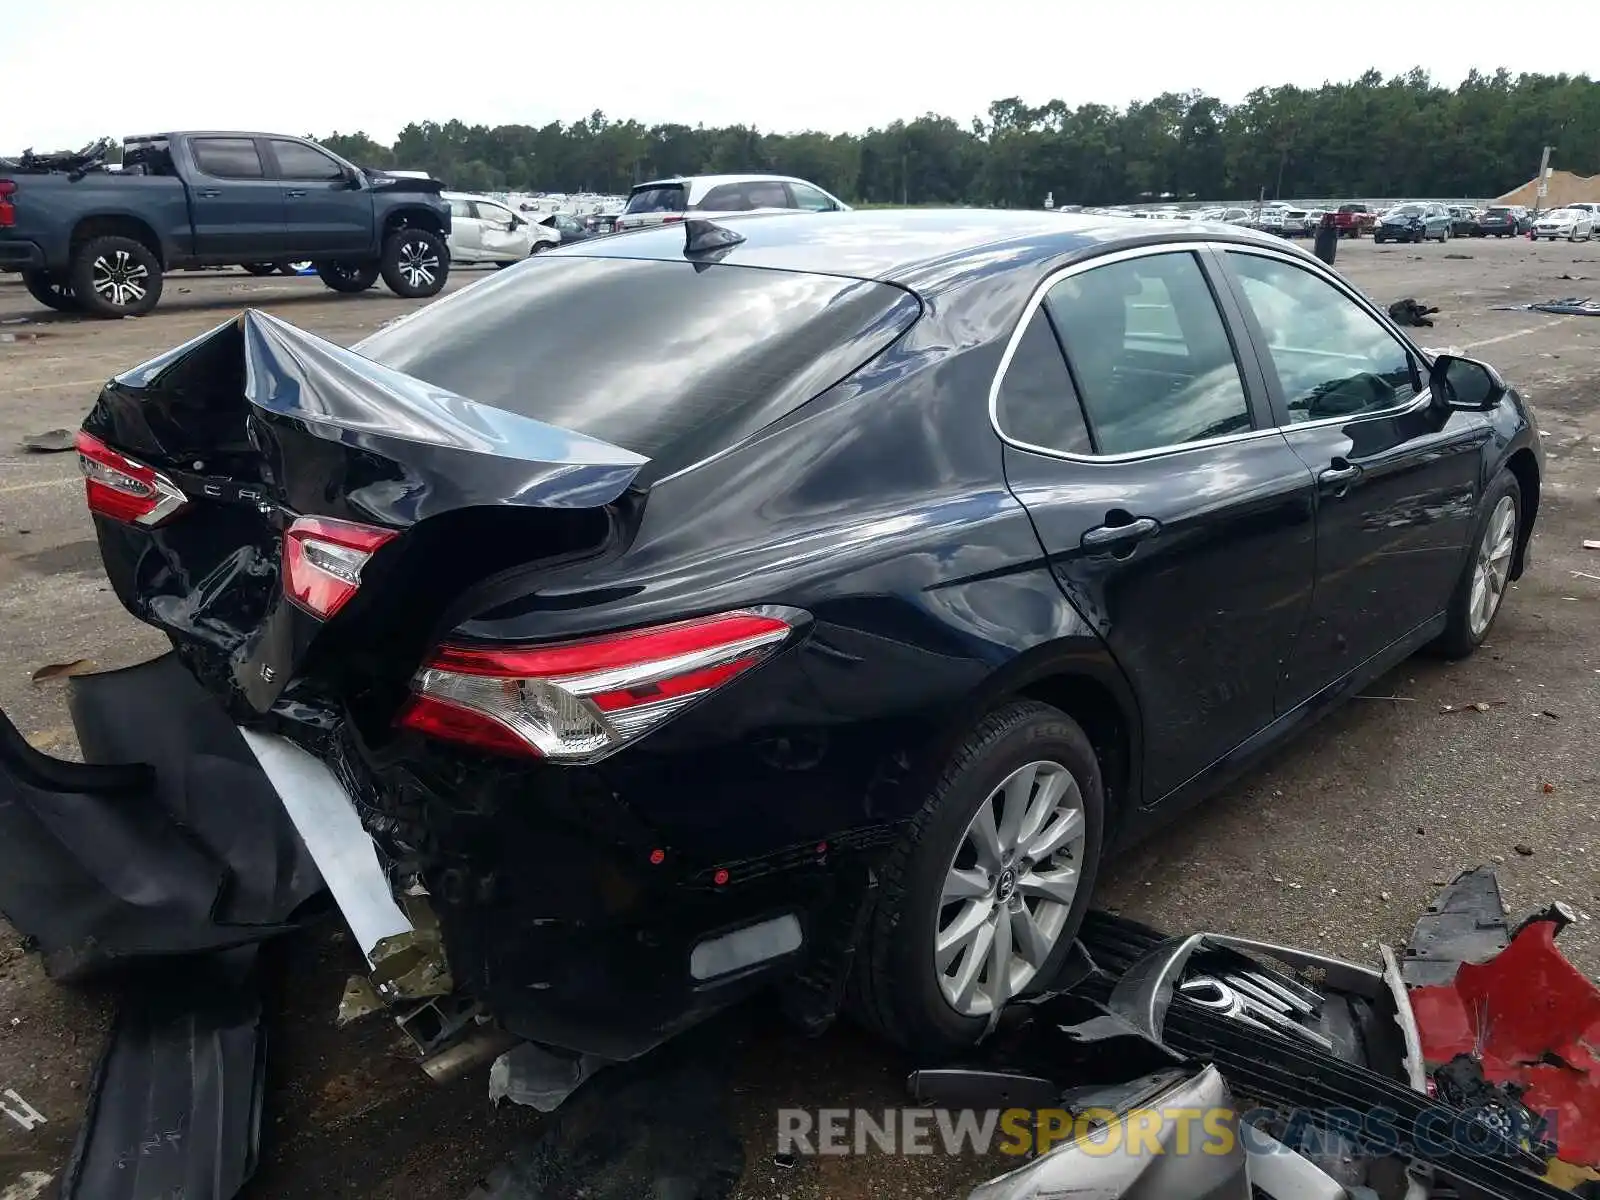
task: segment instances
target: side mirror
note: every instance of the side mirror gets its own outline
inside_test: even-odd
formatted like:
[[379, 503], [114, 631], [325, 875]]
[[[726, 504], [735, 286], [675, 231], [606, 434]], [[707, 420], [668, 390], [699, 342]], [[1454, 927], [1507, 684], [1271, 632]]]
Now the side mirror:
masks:
[[1441, 354], [1434, 360], [1429, 379], [1429, 385], [1436, 402], [1451, 410], [1478, 412], [1492, 410], [1508, 392], [1505, 383], [1493, 368], [1480, 361]]
[[358, 168], [347, 166], [344, 170], [344, 179], [347, 186], [352, 189], [358, 189], [361, 187], [363, 180], [362, 174]]

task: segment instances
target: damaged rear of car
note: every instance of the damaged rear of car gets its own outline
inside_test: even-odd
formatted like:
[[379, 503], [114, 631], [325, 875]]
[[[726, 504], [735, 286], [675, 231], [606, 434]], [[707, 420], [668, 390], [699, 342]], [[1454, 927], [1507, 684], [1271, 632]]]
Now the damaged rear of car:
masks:
[[[126, 672], [152, 714], [189, 702], [198, 679], [228, 736], [258, 762], [371, 964], [371, 998], [391, 1004], [425, 1053], [450, 1053], [440, 1073], [503, 1049], [511, 1035], [613, 1059], [634, 1056], [793, 964], [836, 882], [816, 841], [745, 869], [729, 888], [729, 865], [782, 841], [782, 830], [741, 828], [696, 749], [733, 728], [766, 725], [800, 684], [791, 666], [766, 688], [741, 686], [803, 638], [810, 618], [800, 607], [589, 585], [590, 572], [637, 544], [646, 511], [666, 508], [680, 528], [702, 502], [686, 469], [717, 456], [851, 375], [916, 320], [918, 300], [895, 286], [849, 278], [731, 267], [710, 270], [686, 257], [677, 261], [552, 259], [492, 281], [388, 328], [351, 352], [253, 310], [108, 383], [82, 429], [78, 447], [106, 570], [125, 607], [170, 635], [176, 655]], [[601, 356], [571, 333], [620, 316], [630, 337]], [[652, 733], [639, 763], [611, 756]]]

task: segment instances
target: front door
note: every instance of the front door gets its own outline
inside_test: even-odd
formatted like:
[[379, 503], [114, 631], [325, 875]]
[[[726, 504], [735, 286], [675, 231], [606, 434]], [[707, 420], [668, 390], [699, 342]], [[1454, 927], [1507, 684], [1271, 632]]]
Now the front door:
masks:
[[1445, 610], [1465, 563], [1482, 488], [1480, 450], [1490, 428], [1480, 415], [1445, 411], [1432, 405], [1425, 386], [1425, 364], [1368, 304], [1312, 266], [1269, 251], [1236, 249], [1222, 254], [1247, 317], [1287, 441], [1317, 478], [1317, 580], [1310, 616], [1281, 683], [1279, 710], [1291, 707], [1361, 666]]
[[1167, 249], [1121, 254], [1072, 268], [1050, 286], [1025, 323], [995, 395], [995, 420], [1007, 442], [1004, 455], [1008, 484], [1031, 515], [1060, 587], [1104, 638], [1135, 690], [1145, 731], [1144, 803], [1155, 804], [1273, 721], [1276, 679], [1309, 603], [1313, 572], [1313, 478], [1271, 423], [1264, 382], [1249, 355], [1240, 364], [1226, 325], [1205, 254]]
[[531, 248], [529, 226], [517, 218], [508, 208], [483, 200], [473, 201], [478, 221], [479, 236], [484, 257], [497, 262], [519, 261], [527, 257]]
[[371, 192], [358, 182], [352, 182], [341, 163], [314, 145], [286, 138], [270, 138], [267, 145], [275, 161], [284, 202], [286, 233], [293, 256], [310, 258], [334, 254], [360, 254], [375, 248]]
[[192, 208], [196, 255], [214, 262], [252, 262], [273, 260], [286, 250], [283, 200], [278, 182], [270, 177], [257, 140], [247, 136], [195, 137], [188, 142], [196, 171], [188, 181]]

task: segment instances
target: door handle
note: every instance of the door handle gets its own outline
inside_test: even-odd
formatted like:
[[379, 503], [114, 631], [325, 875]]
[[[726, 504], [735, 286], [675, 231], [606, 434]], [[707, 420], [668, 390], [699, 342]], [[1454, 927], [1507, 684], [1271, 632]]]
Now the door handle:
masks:
[[307, 195], [306, 189], [286, 189], [284, 195], [288, 198], [301, 198]]
[[221, 196], [221, 189], [208, 188], [197, 190], [196, 195], [201, 198], [217, 198]]
[[1150, 517], [1142, 517], [1122, 524], [1107, 524], [1092, 528], [1084, 532], [1081, 539], [1081, 546], [1088, 547], [1123, 546], [1142, 540], [1155, 534], [1160, 528], [1159, 522]]
[[1363, 471], [1359, 465], [1352, 464], [1343, 459], [1335, 459], [1332, 465], [1318, 474], [1319, 485], [1337, 495], [1342, 495], [1347, 491], [1350, 484], [1354, 482], [1362, 475]]

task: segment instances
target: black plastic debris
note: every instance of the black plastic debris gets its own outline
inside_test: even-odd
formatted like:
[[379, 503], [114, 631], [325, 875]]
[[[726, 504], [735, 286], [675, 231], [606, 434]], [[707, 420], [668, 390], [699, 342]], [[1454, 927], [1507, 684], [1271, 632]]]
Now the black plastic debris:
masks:
[[1462, 962], [1485, 962], [1507, 946], [1510, 936], [1497, 879], [1492, 868], [1482, 867], [1459, 874], [1419, 919], [1400, 960], [1402, 979], [1408, 988], [1451, 984]]
[[1390, 316], [1398, 325], [1417, 327], [1432, 327], [1434, 323], [1430, 316], [1441, 311], [1437, 306], [1424, 306], [1413, 298], [1406, 298], [1390, 303], [1388, 310]]
[[22, 442], [23, 449], [38, 453], [54, 453], [72, 451], [75, 447], [75, 434], [69, 429], [54, 429], [23, 437]]
[[744, 1147], [732, 1124], [726, 1079], [698, 1056], [671, 1045], [656, 1055], [609, 1069], [581, 1089], [559, 1109], [537, 1142], [496, 1169], [470, 1193], [468, 1200], [675, 1200], [725, 1200], [732, 1196], [744, 1168]]
[[265, 1041], [256, 970], [257, 949], [251, 946], [154, 970], [128, 985], [106, 1048], [91, 1078], [89, 1108], [62, 1182], [60, 1200], [229, 1200], [240, 1191], [257, 1167], [264, 1080]]
[[80, 978], [140, 959], [205, 953], [256, 942], [284, 933], [305, 902], [323, 890], [322, 880], [282, 805], [234, 725], [173, 655], [120, 671], [72, 677], [68, 700], [86, 763], [65, 762], [35, 750], [0, 713], [0, 909], [21, 934], [33, 938], [52, 978]]

